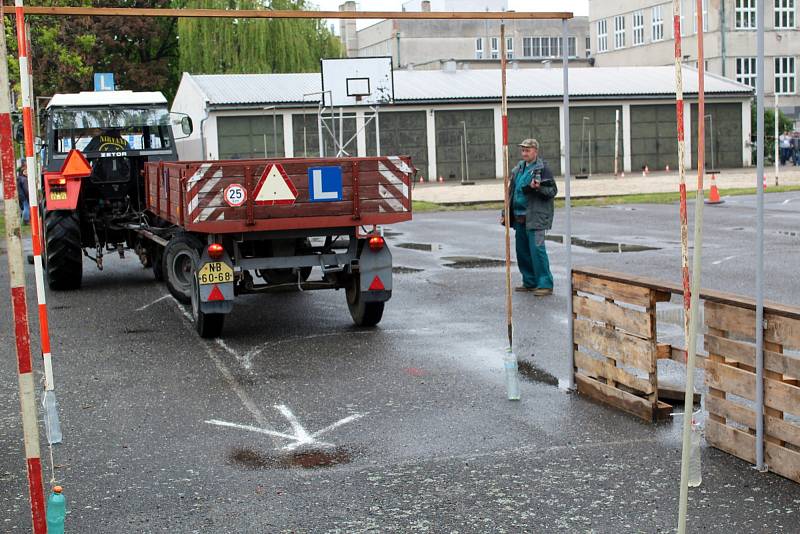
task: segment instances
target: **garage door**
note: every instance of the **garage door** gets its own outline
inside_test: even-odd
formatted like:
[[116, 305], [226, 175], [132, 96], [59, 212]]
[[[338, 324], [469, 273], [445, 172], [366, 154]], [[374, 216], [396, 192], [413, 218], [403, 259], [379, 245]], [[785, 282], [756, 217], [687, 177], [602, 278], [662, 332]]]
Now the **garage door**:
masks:
[[284, 156], [283, 129], [283, 118], [277, 115], [274, 121], [272, 115], [259, 116], [218, 117], [217, 122], [219, 153], [220, 159], [239, 159]]
[[485, 110], [453, 111], [435, 111], [437, 154], [437, 169], [439, 174], [449, 180], [461, 180], [462, 154], [461, 145], [464, 132], [464, 126], [466, 124], [469, 179], [496, 179], [495, 158], [494, 120], [492, 109]]
[[[294, 157], [319, 157], [318, 119], [316, 114], [298, 114], [292, 116], [293, 127]], [[343, 125], [343, 139], [345, 143], [356, 134], [356, 123], [355, 116], [344, 118]], [[333, 139], [328, 130], [323, 127], [325, 152], [325, 157], [336, 157], [336, 151]], [[354, 140], [345, 148], [349, 155], [357, 156], [357, 144]], [[339, 122], [338, 118], [334, 121], [337, 140], [339, 136]], [[332, 122], [329, 116], [325, 118], [329, 128], [333, 131]]]
[[[591, 158], [591, 172], [596, 173], [612, 173], [614, 169], [614, 154], [616, 110], [620, 110], [620, 129], [621, 127], [621, 107], [570, 107], [570, 119], [571, 129], [570, 134], [571, 166], [572, 174], [576, 175], [589, 172]], [[622, 169], [623, 155], [622, 133], [620, 130], [619, 139], [619, 165]]]
[[561, 174], [561, 157], [559, 108], [528, 108], [524, 109], [512, 108], [509, 111], [509, 118], [510, 168], [514, 166], [520, 159], [516, 145], [524, 139], [533, 138], [538, 140], [540, 144], [540, 155], [548, 164], [555, 175]]
[[[740, 104], [733, 103], [729, 104], [709, 104], [705, 105], [706, 143], [705, 157], [706, 161], [706, 169], [719, 168], [738, 168], [743, 166], [742, 108]], [[697, 139], [697, 105], [692, 105], [692, 133], [693, 139]], [[692, 167], [697, 168], [697, 153], [695, 148], [692, 152]]]
[[[381, 145], [382, 155], [406, 155], [411, 156], [414, 166], [420, 170], [421, 175], [427, 177], [428, 165], [427, 157], [428, 155], [427, 140], [426, 111], [410, 111], [408, 112], [387, 112], [379, 114]], [[371, 121], [365, 129], [366, 133], [367, 156], [376, 156], [375, 122]]]
[[652, 171], [657, 170], [664, 170], [668, 166], [672, 169], [677, 169], [677, 129], [675, 105], [651, 105], [649, 106], [631, 106], [631, 159], [633, 172], [640, 171], [646, 166]]

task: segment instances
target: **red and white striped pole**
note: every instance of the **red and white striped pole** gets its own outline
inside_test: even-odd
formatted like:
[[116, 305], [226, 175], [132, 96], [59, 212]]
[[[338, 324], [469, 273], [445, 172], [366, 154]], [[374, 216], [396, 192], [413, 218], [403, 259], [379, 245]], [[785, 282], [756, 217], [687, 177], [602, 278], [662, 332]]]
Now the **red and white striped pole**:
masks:
[[0, 166], [2, 171], [9, 277], [14, 323], [15, 345], [17, 355], [20, 402], [33, 530], [35, 534], [46, 533], [44, 496], [37, 415], [25, 286], [19, 209], [17, 195], [14, 152], [12, 141], [11, 106], [9, 87], [5, 34], [0, 31]]
[[[26, 163], [30, 208], [30, 215], [32, 235], [32, 244], [37, 295], [40, 338], [44, 369], [45, 387], [45, 401], [53, 404], [51, 413], [57, 418], [55, 407], [54, 384], [49, 329], [49, 325], [44, 284], [42, 253], [42, 232], [38, 198], [38, 181], [34, 149], [33, 113], [32, 109], [33, 95], [32, 78], [29, 60], [29, 41], [27, 35], [22, 0], [15, 0], [16, 23], [22, 103], [23, 107], [24, 149]], [[53, 424], [58, 422], [47, 417], [48, 437]]]
[[689, 342], [690, 300], [689, 252], [688, 239], [688, 220], [687, 197], [685, 177], [685, 159], [684, 112], [682, 69], [682, 47], [680, 5], [682, 0], [673, 0], [673, 26], [675, 46], [676, 109], [677, 127], [680, 210], [681, 264], [683, 291], [685, 345], [688, 352]]

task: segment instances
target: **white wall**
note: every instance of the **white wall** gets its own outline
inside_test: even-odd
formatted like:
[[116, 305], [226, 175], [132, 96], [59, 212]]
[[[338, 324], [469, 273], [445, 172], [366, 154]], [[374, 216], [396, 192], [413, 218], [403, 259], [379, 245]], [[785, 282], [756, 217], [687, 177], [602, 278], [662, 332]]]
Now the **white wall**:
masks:
[[172, 129], [176, 139], [176, 148], [180, 159], [186, 161], [207, 159], [202, 150], [201, 125], [205, 114], [206, 100], [199, 88], [187, 73], [184, 73], [172, 105], [171, 112], [184, 113], [190, 116], [194, 126], [192, 134], [187, 138], [177, 139], [183, 136], [180, 127]]

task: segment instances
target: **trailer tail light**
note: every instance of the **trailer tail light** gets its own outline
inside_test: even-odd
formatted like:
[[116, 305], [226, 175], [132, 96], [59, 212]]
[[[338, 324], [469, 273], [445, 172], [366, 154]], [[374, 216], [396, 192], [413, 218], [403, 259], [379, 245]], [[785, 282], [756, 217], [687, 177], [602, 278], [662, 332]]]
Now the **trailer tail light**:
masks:
[[54, 175], [56, 176], [52, 176], [48, 177], [48, 183], [52, 185], [66, 185], [67, 181], [63, 176], [59, 175]]
[[208, 253], [211, 258], [217, 260], [223, 257], [224, 252], [224, 248], [221, 244], [217, 243], [213, 243], [208, 246]]
[[381, 236], [376, 235], [371, 237], [368, 242], [370, 249], [375, 252], [379, 251], [383, 249], [385, 245], [385, 239]]

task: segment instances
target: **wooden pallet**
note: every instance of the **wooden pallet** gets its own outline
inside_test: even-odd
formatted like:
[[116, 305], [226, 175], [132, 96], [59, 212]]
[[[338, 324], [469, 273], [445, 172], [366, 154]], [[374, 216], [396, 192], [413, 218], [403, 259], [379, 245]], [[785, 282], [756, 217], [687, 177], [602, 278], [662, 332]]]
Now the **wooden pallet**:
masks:
[[[755, 311], [749, 308], [715, 302], [705, 302], [705, 322], [707, 329], [704, 343], [709, 355], [706, 364], [705, 379], [710, 391], [705, 403], [709, 414], [706, 426], [706, 440], [710, 445], [752, 463], [756, 462], [756, 413], [753, 406], [756, 396]], [[798, 382], [800, 375], [800, 357], [783, 353], [787, 351], [800, 351], [800, 320], [795, 316], [800, 310], [788, 313], [784, 306], [777, 310], [766, 306], [764, 336], [764, 399], [765, 461], [769, 470], [800, 483], [800, 389]]]
[[670, 293], [637, 284], [613, 280], [576, 270], [573, 274], [573, 334], [575, 366], [574, 375], [579, 393], [648, 421], [667, 419], [673, 407], [659, 400], [657, 366], [659, 351], [656, 334], [656, 303], [670, 299]]

